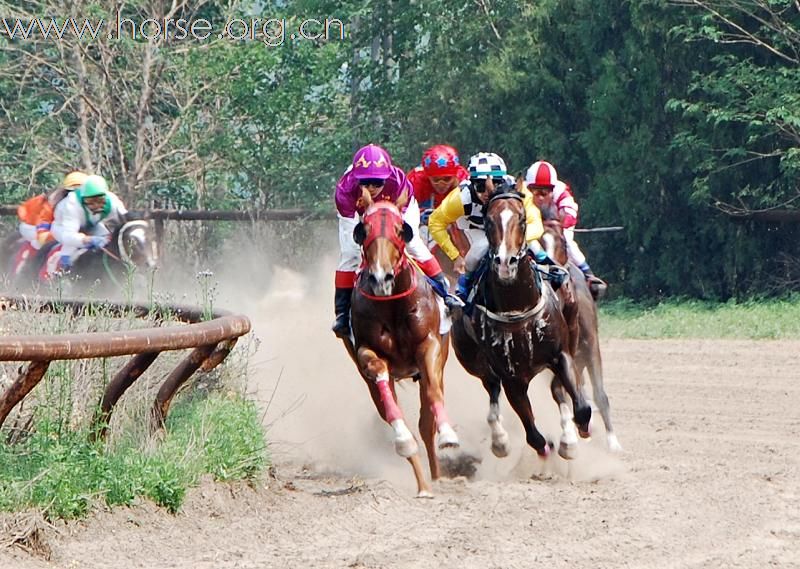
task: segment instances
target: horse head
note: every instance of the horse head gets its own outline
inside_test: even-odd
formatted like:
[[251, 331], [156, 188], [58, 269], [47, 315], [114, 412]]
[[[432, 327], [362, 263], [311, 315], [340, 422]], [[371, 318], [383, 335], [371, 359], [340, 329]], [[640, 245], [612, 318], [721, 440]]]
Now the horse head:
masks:
[[501, 282], [509, 282], [516, 279], [520, 261], [524, 259], [527, 251], [527, 245], [525, 236], [527, 223], [522, 194], [510, 188], [503, 188], [500, 192], [493, 195], [488, 202], [484, 218], [484, 227], [489, 247], [488, 252], [491, 270], [495, 273]]
[[158, 256], [156, 244], [150, 224], [144, 220], [131, 220], [120, 226], [114, 231], [110, 245], [112, 246], [121, 261], [134, 267], [141, 268], [153, 269], [157, 266]]
[[542, 245], [549, 257], [561, 265], [566, 265], [568, 258], [566, 241], [561, 223], [556, 219], [547, 219], [543, 222], [544, 232], [540, 240]]
[[362, 277], [374, 296], [389, 296], [393, 293], [397, 276], [407, 265], [405, 246], [413, 237], [412, 227], [404, 221], [397, 206], [387, 200], [370, 204], [361, 220], [354, 229], [354, 240], [362, 247]]

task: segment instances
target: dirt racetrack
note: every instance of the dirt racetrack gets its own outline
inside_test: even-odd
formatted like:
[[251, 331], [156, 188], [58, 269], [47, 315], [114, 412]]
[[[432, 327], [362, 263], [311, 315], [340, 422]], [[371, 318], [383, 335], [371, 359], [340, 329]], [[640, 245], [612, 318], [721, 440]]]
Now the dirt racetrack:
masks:
[[[800, 374], [797, 370], [800, 342], [603, 340], [605, 374], [616, 430], [626, 452], [614, 457], [605, 450], [601, 425], [594, 421], [596, 437], [581, 444], [579, 459], [569, 464], [555, 456], [543, 462], [525, 445], [518, 419], [505, 404], [504, 415], [514, 449], [510, 458], [498, 459], [490, 453], [486, 397], [477, 380], [466, 375], [452, 355], [446, 373], [447, 406], [462, 442], [462, 451], [481, 458], [474, 477], [440, 481], [433, 499], [416, 499], [410, 466], [393, 453], [388, 427], [379, 422], [365, 389], [344, 351], [331, 334], [331, 263], [313, 280], [284, 270], [270, 292], [255, 302], [223, 298], [221, 304], [250, 314], [262, 343], [255, 357], [252, 391], [264, 408], [275, 468], [255, 487], [204, 484], [192, 492], [180, 514], [171, 516], [149, 504], [100, 512], [86, 522], [59, 525], [43, 532], [52, 552], [50, 563], [16, 548], [0, 550], [0, 568], [327, 568], [692, 568], [800, 568]], [[531, 390], [538, 422], [552, 438], [558, 439], [557, 414], [542, 375]], [[415, 425], [415, 384], [401, 391], [401, 403]]]

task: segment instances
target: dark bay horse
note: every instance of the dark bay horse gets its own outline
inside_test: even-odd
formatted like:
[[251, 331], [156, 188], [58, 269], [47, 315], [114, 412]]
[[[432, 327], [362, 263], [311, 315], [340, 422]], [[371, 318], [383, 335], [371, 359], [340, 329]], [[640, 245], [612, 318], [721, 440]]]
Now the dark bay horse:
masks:
[[524, 427], [528, 444], [542, 457], [550, 455], [550, 445], [536, 428], [528, 390], [530, 381], [541, 371], [548, 369], [555, 373], [550, 387], [555, 398], [557, 386], [563, 387], [572, 398], [573, 405], [560, 404], [562, 434], [558, 453], [565, 458], [574, 458], [578, 439], [575, 423], [583, 434], [588, 432], [592, 409], [575, 386], [575, 368], [569, 346], [570, 337], [560, 301], [549, 283], [538, 277], [528, 257], [525, 237], [526, 217], [522, 195], [507, 186], [489, 200], [484, 216], [484, 224], [489, 246], [487, 254], [488, 269], [478, 283], [471, 317], [458, 309], [454, 317], [452, 333], [454, 349], [459, 360], [469, 373], [480, 378], [491, 399], [488, 420], [492, 433], [492, 450], [496, 456], [505, 456], [509, 453], [508, 436], [501, 423], [499, 412], [499, 395], [502, 388]]
[[423, 474], [416, 439], [407, 426], [396, 399], [395, 380], [419, 375], [420, 405], [419, 433], [425, 445], [433, 481], [440, 477], [440, 465], [436, 452], [435, 437], [439, 448], [457, 447], [459, 442], [447, 416], [444, 406], [443, 370], [448, 353], [448, 336], [440, 333], [441, 316], [439, 300], [433, 290], [405, 255], [405, 244], [412, 238], [412, 229], [402, 218], [398, 208], [392, 203], [383, 201], [370, 205], [354, 231], [354, 239], [362, 247], [363, 263], [353, 294], [351, 313], [352, 338], [345, 338], [344, 342], [369, 390], [380, 416], [393, 428], [396, 453], [408, 459], [413, 469], [419, 496], [430, 496], [430, 488]]
[[[575, 363], [577, 387], [585, 392], [584, 369], [588, 372], [592, 387], [593, 397], [604, 423], [608, 448], [613, 452], [620, 452], [622, 448], [615, 433], [611, 422], [609, 401], [604, 386], [601, 354], [599, 340], [597, 307], [583, 273], [568, 261], [566, 243], [560, 222], [555, 219], [545, 219], [544, 224], [545, 232], [540, 241], [550, 257], [567, 268], [570, 276], [568, 286], [562, 287], [572, 298], [567, 301], [567, 305], [576, 307], [577, 326], [570, 329], [575, 336], [571, 341]], [[563, 391], [558, 396], [563, 398]]]
[[[131, 220], [113, 227], [108, 244], [101, 249], [87, 250], [76, 259], [69, 274], [69, 287], [76, 292], [92, 289], [95, 293], [109, 295], [122, 294], [131, 286], [134, 290], [128, 291], [133, 294], [144, 288], [145, 271], [155, 269], [158, 261], [158, 254], [153, 232], [149, 223], [144, 220]], [[40, 280], [45, 281], [49, 279], [59, 254], [57, 249], [53, 249], [48, 255], [39, 272]]]

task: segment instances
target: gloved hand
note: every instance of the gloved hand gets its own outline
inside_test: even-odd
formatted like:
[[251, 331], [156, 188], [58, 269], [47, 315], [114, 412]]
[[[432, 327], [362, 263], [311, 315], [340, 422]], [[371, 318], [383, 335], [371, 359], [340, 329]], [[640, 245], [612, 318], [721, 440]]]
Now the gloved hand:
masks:
[[107, 244], [106, 236], [90, 236], [89, 242], [86, 246], [87, 249], [92, 250], [99, 249], [103, 247]]
[[544, 250], [539, 250], [534, 253], [534, 258], [537, 264], [555, 265], [556, 264], [547, 254]]
[[67, 255], [62, 255], [59, 259], [57, 266], [57, 270], [61, 272], [69, 272], [72, 267], [72, 261], [71, 256]]

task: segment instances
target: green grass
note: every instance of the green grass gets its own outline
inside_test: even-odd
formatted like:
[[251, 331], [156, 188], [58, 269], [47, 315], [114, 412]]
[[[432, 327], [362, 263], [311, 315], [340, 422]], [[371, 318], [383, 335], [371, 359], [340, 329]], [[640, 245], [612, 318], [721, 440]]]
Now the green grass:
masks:
[[600, 303], [600, 329], [602, 337], [609, 338], [720, 338], [743, 339], [800, 339], [800, 294], [783, 299], [755, 300], [721, 303], [691, 300], [666, 301], [651, 307], [626, 300], [618, 300]]
[[219, 391], [205, 396], [198, 395], [179, 401], [169, 415], [165, 437], [158, 442], [125, 438], [108, 448], [102, 443], [90, 443], [86, 432], [57, 430], [57, 425], [41, 421], [28, 438], [15, 445], [0, 444], [0, 510], [17, 511], [32, 507], [41, 509], [48, 518], [78, 518], [87, 514], [95, 502], [103, 502], [109, 506], [131, 504], [136, 498], [147, 498], [175, 513], [182, 504], [188, 489], [207, 473], [219, 480], [253, 479], [267, 464], [265, 441], [255, 404], [239, 396]]

